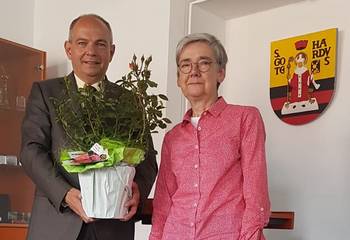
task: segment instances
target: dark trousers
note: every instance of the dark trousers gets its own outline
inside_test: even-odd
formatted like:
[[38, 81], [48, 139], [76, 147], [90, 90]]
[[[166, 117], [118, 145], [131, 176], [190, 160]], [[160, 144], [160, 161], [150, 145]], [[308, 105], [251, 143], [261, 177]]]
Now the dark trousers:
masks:
[[109, 220], [100, 219], [102, 220], [97, 220], [91, 223], [85, 224], [84, 222], [78, 237], [77, 240], [134, 240], [134, 234], [135, 226], [133, 221], [124, 222], [117, 220], [113, 220], [107, 219]]

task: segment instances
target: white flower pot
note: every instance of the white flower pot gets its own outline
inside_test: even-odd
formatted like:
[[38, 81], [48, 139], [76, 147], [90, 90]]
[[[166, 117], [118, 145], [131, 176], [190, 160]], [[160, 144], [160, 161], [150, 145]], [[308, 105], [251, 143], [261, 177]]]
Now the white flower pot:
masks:
[[120, 165], [106, 168], [91, 170], [83, 173], [79, 173], [79, 179], [81, 188], [82, 202], [83, 208], [88, 216], [94, 218], [108, 219], [113, 218], [119, 219], [123, 218], [128, 211], [124, 206], [127, 200], [131, 198], [132, 194], [131, 186], [135, 175], [135, 168], [127, 165]]

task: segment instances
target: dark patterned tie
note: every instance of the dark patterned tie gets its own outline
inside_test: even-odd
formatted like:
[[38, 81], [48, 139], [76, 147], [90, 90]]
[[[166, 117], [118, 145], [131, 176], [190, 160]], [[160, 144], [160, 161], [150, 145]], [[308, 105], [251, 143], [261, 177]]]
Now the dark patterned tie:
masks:
[[97, 89], [91, 85], [85, 85], [84, 87], [86, 91], [86, 92], [91, 93], [97, 92]]

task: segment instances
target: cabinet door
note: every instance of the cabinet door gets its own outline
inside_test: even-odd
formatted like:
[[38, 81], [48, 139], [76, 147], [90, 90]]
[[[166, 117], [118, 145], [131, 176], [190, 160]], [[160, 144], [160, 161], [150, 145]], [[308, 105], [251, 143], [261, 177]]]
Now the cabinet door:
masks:
[[0, 38], [0, 134], [0, 154], [18, 156], [20, 148], [20, 142], [21, 138], [20, 131], [21, 124], [24, 114], [25, 106], [33, 81], [43, 80], [45, 77], [45, 69], [46, 53], [42, 51], [11, 42]]

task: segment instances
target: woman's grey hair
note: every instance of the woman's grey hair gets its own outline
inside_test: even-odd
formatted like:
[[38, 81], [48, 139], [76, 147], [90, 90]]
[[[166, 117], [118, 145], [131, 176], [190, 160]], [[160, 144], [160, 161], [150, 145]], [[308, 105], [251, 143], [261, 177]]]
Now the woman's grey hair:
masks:
[[206, 42], [213, 51], [215, 56], [215, 59], [220, 68], [225, 69], [226, 69], [226, 66], [228, 59], [226, 51], [221, 42], [214, 36], [210, 34], [206, 33], [194, 33], [186, 36], [179, 41], [176, 50], [176, 60], [177, 66], [179, 63], [179, 59], [181, 54], [183, 50], [188, 44], [196, 42]]

